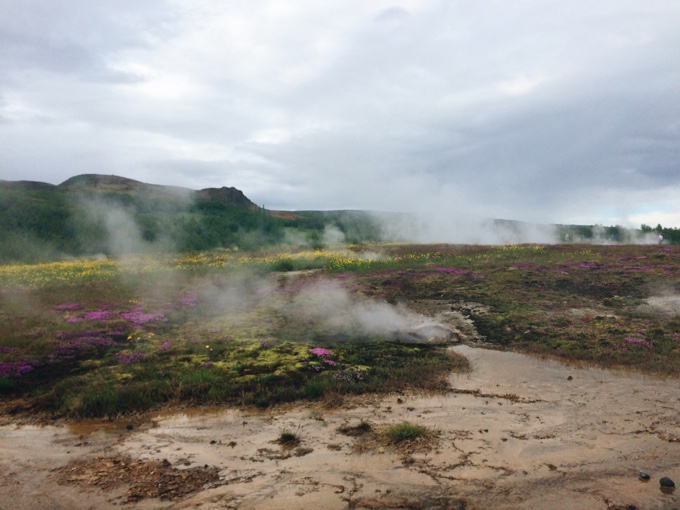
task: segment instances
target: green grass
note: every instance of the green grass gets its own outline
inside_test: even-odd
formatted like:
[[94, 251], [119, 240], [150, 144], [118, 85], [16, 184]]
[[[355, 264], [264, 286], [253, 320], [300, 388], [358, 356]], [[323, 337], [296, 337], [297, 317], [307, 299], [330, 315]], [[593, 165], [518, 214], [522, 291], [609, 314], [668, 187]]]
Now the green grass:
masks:
[[403, 422], [401, 423], [387, 426], [381, 433], [385, 439], [389, 444], [397, 445], [431, 438], [435, 436], [435, 431], [432, 430], [424, 426], [407, 422]]
[[275, 443], [288, 448], [300, 445], [301, 439], [300, 434], [289, 429], [283, 429], [280, 434]]

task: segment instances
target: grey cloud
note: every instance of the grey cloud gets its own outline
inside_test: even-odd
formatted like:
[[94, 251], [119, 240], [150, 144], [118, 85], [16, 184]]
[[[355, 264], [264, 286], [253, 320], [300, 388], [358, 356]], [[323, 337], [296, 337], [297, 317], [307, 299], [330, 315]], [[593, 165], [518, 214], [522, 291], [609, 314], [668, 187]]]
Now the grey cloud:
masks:
[[534, 0], [519, 2], [339, 2], [283, 8], [279, 3], [126, 1], [107, 4], [66, 0], [60, 2], [10, 1], [0, 28], [3, 68], [0, 73], [0, 179], [21, 175], [57, 183], [80, 171], [113, 173], [151, 182], [191, 187], [238, 186], [253, 200], [272, 208], [311, 209], [352, 208], [415, 211], [436, 208], [449, 216], [466, 212], [512, 219], [604, 223], [629, 218], [662, 196], [666, 209], [674, 191], [680, 191], [680, 88], [680, 7], [671, 0], [557, 3]]
[[142, 77], [109, 68], [109, 59], [121, 51], [139, 47], [146, 48], [172, 37], [173, 24], [177, 21], [177, 12], [166, 0], [117, 1], [113, 3], [78, 0], [62, 0], [51, 2], [36, 0], [4, 0], [3, 5], [3, 15], [0, 22], [0, 54], [6, 66], [5, 71], [10, 79], [23, 79], [18, 73], [41, 71], [51, 73], [75, 74], [86, 80], [115, 83], [137, 81]]

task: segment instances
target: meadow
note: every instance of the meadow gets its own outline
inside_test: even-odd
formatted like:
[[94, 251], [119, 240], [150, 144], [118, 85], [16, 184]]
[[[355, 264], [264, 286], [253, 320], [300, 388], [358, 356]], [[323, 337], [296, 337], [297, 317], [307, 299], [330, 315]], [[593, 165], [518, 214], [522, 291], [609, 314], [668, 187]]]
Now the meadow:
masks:
[[486, 246], [366, 244], [335, 251], [306, 251], [241, 253], [222, 249], [177, 256], [79, 260], [0, 266], [0, 403], [9, 415], [37, 415], [60, 418], [113, 417], [165, 407], [219, 405], [267, 407], [286, 402], [315, 399], [337, 406], [346, 395], [415, 391], [447, 391], [447, 374], [469, 369], [465, 359], [438, 345], [397, 341], [387, 333], [390, 327], [358, 327], [356, 318], [379, 313], [393, 322], [401, 309], [415, 307], [424, 314], [444, 306], [469, 316], [487, 347], [518, 350], [580, 363], [629, 369], [666, 376], [680, 375], [680, 318], [675, 297], [680, 289], [679, 247], [675, 245], [532, 245]]

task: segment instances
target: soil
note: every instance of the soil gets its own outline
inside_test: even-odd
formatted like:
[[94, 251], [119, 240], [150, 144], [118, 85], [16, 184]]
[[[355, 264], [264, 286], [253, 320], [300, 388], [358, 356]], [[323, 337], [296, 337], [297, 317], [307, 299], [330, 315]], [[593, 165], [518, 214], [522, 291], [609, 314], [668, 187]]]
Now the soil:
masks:
[[[55, 509], [160, 508], [319, 509], [456, 509], [460, 508], [663, 509], [680, 508], [680, 493], [659, 487], [662, 476], [680, 482], [680, 417], [677, 413], [680, 389], [676, 381], [629, 373], [576, 367], [518, 354], [460, 345], [453, 348], [471, 359], [472, 373], [451, 376], [452, 391], [445, 395], [403, 395], [298, 405], [259, 412], [230, 409], [205, 409], [161, 414], [132, 421], [88, 421], [47, 425], [8, 424], [0, 427], [0, 509]], [[435, 439], [394, 447], [378, 440], [375, 432], [385, 426], [406, 421], [437, 431]], [[278, 440], [284, 431], [294, 433], [300, 440], [288, 446]], [[640, 470], [650, 474], [649, 482], [638, 478]]]

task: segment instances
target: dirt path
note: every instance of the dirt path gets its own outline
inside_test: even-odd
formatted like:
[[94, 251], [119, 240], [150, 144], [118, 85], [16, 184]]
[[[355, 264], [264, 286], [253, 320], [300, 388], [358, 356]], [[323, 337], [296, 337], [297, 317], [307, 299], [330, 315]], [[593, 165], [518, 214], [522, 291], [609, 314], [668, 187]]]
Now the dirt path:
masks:
[[[124, 423], [88, 423], [58, 427], [0, 426], [0, 509], [67, 508], [71, 510], [118, 508], [125, 500], [129, 509], [160, 508], [242, 509], [457, 508], [605, 509], [610, 508], [670, 509], [680, 507], [680, 493], [660, 491], [659, 480], [664, 475], [680, 483], [680, 386], [676, 380], [665, 381], [637, 375], [576, 368], [520, 355], [459, 346], [455, 348], [472, 360], [472, 374], [451, 377], [455, 392], [440, 397], [396, 396], [375, 402], [363, 401], [353, 408], [327, 409], [320, 406], [299, 406], [262, 413], [245, 413], [233, 410], [158, 416], [127, 431]], [[340, 433], [337, 428], [368, 422], [375, 428], [405, 420], [441, 431], [437, 447], [413, 452], [400, 452]], [[206, 487], [168, 502], [155, 498], [135, 499], [151, 493], [151, 485], [183, 485], [175, 476], [180, 469], [205, 468], [219, 473]], [[298, 434], [302, 443], [287, 449], [275, 442], [284, 429]], [[642, 469], [652, 478], [646, 483], [636, 476]], [[76, 459], [91, 460], [87, 465], [73, 464]], [[135, 466], [134, 477], [126, 476]], [[127, 483], [116, 486], [117, 478]]]

